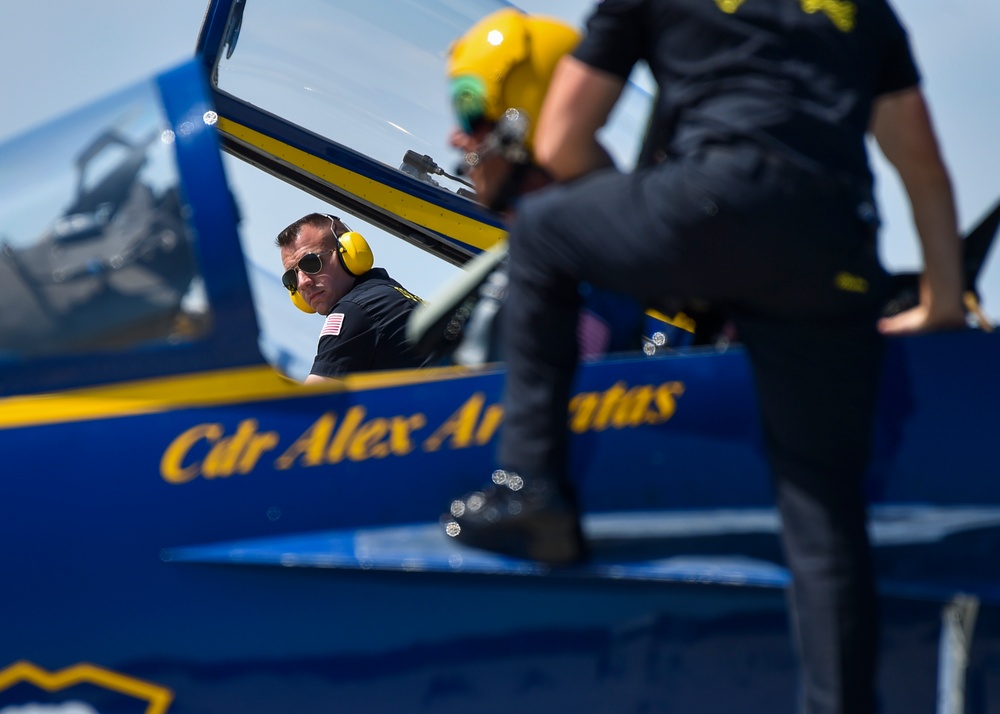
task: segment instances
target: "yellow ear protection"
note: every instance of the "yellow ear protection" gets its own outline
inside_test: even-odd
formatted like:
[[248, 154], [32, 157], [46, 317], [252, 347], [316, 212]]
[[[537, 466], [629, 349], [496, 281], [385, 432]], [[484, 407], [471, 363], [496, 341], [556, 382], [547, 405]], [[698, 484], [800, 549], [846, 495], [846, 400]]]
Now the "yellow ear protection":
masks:
[[293, 304], [300, 310], [309, 314], [314, 314], [316, 311], [309, 305], [298, 291], [290, 292], [290, 297]]
[[348, 230], [338, 238], [338, 247], [337, 256], [343, 268], [351, 275], [358, 276], [367, 272], [372, 268], [374, 260], [371, 249], [365, 238], [359, 233]]
[[[362, 235], [353, 231], [345, 224], [346, 232], [338, 237], [337, 257], [344, 270], [354, 276], [360, 276], [372, 268], [374, 260], [370, 246]], [[331, 230], [336, 236], [336, 223], [341, 219], [330, 214], [322, 214], [331, 220]]]
[[[336, 250], [337, 260], [346, 272], [354, 276], [359, 276], [367, 272], [372, 268], [374, 261], [373, 253], [366, 239], [359, 233], [353, 231], [349, 229], [339, 236]], [[316, 311], [311, 307], [297, 290], [290, 290], [290, 297], [293, 304], [302, 311], [311, 314]], [[322, 214], [331, 220], [331, 229], [336, 236], [335, 226], [339, 218], [328, 214]]]

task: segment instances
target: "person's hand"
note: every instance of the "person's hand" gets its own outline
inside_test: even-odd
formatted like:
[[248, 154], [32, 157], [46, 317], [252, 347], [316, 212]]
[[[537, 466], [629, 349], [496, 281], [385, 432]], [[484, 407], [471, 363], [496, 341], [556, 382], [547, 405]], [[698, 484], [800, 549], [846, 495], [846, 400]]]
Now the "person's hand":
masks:
[[906, 335], [919, 334], [936, 331], [960, 329], [966, 327], [966, 323], [964, 311], [961, 306], [957, 305], [944, 309], [933, 310], [927, 305], [921, 304], [891, 317], [880, 319], [878, 323], [878, 331], [885, 335]]

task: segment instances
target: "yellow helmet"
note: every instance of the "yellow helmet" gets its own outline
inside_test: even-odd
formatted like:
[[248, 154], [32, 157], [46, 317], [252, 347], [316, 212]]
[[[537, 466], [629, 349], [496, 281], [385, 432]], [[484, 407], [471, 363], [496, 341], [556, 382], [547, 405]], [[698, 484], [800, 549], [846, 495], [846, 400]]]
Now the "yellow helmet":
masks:
[[505, 8], [489, 15], [477, 23], [450, 46], [447, 67], [452, 105], [461, 128], [470, 134], [478, 120], [498, 121], [508, 109], [516, 109], [527, 115], [525, 144], [530, 147], [544, 97], [559, 59], [573, 50], [581, 39], [580, 33], [570, 25], [552, 18], [529, 16], [513, 8]]

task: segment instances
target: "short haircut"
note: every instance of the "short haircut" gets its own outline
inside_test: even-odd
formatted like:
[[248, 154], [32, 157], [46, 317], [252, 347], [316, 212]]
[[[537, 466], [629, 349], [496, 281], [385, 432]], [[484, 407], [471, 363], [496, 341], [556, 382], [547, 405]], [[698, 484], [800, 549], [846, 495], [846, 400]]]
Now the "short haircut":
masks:
[[294, 243], [298, 237], [299, 233], [304, 226], [309, 225], [317, 229], [332, 229], [334, 240], [348, 230], [347, 226], [338, 218], [329, 214], [317, 213], [311, 213], [299, 219], [288, 226], [279, 233], [276, 239], [276, 246], [285, 247]]

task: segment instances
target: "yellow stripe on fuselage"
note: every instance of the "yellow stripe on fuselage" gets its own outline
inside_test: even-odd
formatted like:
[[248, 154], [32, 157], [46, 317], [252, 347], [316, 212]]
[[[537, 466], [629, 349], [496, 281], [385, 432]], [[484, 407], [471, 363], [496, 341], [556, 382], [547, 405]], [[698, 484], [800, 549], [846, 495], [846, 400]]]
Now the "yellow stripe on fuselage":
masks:
[[375, 372], [350, 376], [343, 380], [307, 387], [284, 377], [268, 366], [263, 365], [143, 380], [41, 394], [16, 396], [0, 399], [0, 430], [15, 428], [149, 414], [187, 408], [216, 406], [261, 401], [307, 397], [326, 392], [359, 391], [439, 380], [469, 374], [464, 368], [449, 367], [415, 370]]
[[426, 201], [325, 160], [225, 118], [219, 118], [218, 125], [220, 130], [237, 141], [256, 148], [282, 162], [306, 172], [353, 195], [370, 204], [413, 224], [423, 226], [452, 239], [480, 249], [490, 248], [507, 234], [504, 230], [445, 209], [434, 203]]

